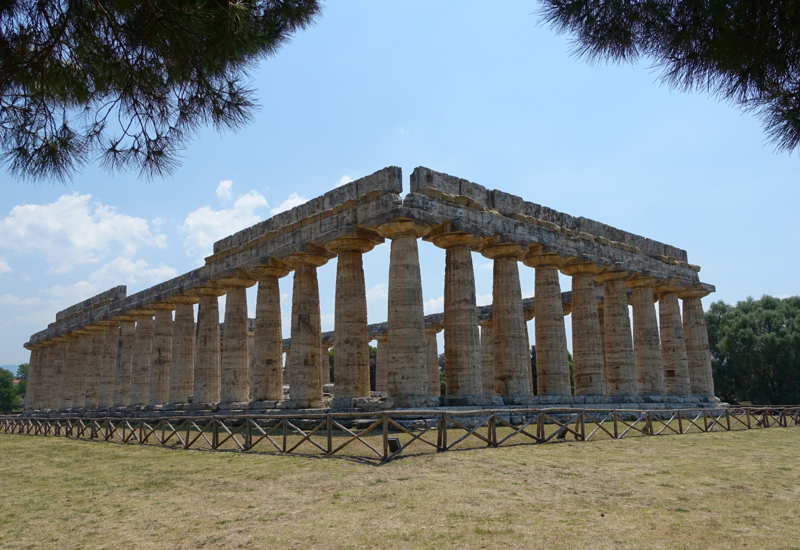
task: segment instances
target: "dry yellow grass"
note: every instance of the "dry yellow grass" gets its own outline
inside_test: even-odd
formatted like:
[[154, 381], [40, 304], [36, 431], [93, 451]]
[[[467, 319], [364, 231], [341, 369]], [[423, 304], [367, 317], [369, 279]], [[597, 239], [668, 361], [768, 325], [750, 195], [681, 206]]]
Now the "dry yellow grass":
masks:
[[800, 492], [800, 428], [767, 430], [522, 446], [407, 456], [379, 467], [357, 459], [184, 450], [0, 434], [0, 548], [134, 548], [138, 549], [227, 548], [598, 548], [800, 548], [800, 523], [796, 518]]

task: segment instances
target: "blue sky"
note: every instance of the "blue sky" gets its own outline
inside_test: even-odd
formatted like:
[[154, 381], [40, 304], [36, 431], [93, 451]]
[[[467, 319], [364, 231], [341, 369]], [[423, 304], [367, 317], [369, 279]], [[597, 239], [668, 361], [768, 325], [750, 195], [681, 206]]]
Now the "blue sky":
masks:
[[[541, 24], [534, 1], [348, 2], [329, 3], [317, 25], [301, 34], [251, 74], [262, 108], [251, 125], [236, 134], [206, 130], [184, 151], [183, 164], [172, 177], [147, 183], [133, 175], [104, 173], [94, 164], [66, 184], [26, 184], [0, 171], [0, 365], [28, 361], [22, 343], [54, 319], [56, 311], [120, 283], [132, 293], [199, 266], [215, 240], [346, 182], [393, 164], [403, 167], [405, 188], [412, 169], [421, 165], [465, 178], [571, 214], [585, 216], [689, 250], [689, 261], [702, 266], [701, 280], [717, 285], [717, 294], [704, 300], [738, 301], [749, 297], [798, 295], [797, 217], [797, 155], [775, 154], [756, 118], [700, 93], [678, 93], [658, 84], [658, 73], [647, 65], [591, 65], [570, 55], [569, 37], [558, 36]], [[388, 244], [365, 255], [370, 323], [385, 320]], [[425, 311], [442, 311], [444, 252], [421, 241]], [[319, 270], [324, 331], [333, 327], [335, 264], [334, 260]], [[478, 301], [488, 303], [491, 292], [489, 261], [474, 255]], [[281, 281], [287, 337], [292, 276]], [[533, 294], [533, 270], [520, 265], [523, 294]]]

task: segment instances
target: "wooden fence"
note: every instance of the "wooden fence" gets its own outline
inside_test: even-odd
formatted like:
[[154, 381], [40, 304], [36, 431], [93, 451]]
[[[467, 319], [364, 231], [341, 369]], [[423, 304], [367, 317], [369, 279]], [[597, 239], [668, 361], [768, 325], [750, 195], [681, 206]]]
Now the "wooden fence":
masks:
[[578, 441], [698, 433], [800, 426], [800, 406], [746, 407], [723, 409], [688, 409], [668, 411], [545, 409], [502, 409], [461, 411], [417, 410], [389, 411], [381, 413], [342, 413], [282, 415], [256, 415], [147, 419], [35, 418], [15, 416], [0, 416], [0, 433], [56, 437], [191, 449], [342, 455], [383, 463], [403, 453], [443, 452], [458, 448], [495, 447], [524, 443], [541, 444], [568, 439]]

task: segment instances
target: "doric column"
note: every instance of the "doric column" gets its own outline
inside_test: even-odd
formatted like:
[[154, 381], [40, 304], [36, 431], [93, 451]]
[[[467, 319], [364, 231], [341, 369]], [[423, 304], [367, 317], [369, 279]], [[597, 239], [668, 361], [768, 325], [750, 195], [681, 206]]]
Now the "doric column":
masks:
[[388, 338], [388, 334], [386, 333], [375, 336], [376, 344], [376, 380], [375, 391], [380, 392], [387, 392], [388, 384], [387, 346]]
[[183, 294], [169, 296], [168, 301], [175, 305], [175, 311], [173, 325], [172, 352], [169, 377], [169, 404], [187, 403], [193, 391], [195, 360], [195, 335], [194, 304], [198, 303], [200, 298]]
[[427, 395], [428, 387], [427, 362], [424, 329], [423, 299], [417, 240], [429, 233], [430, 228], [427, 224], [410, 220], [397, 220], [378, 226], [378, 232], [381, 236], [392, 240], [390, 258], [388, 292], [387, 392], [390, 397], [400, 396], [412, 399], [408, 403], [415, 403], [414, 398], [420, 398]]
[[498, 396], [530, 395], [530, 349], [526, 340], [526, 328], [524, 319], [518, 266], [517, 262], [525, 256], [529, 249], [513, 243], [498, 243], [486, 247], [480, 252], [484, 257], [493, 260], [493, 320], [495, 391]]
[[496, 396], [495, 389], [494, 354], [493, 349], [493, 323], [491, 318], [478, 321], [481, 331], [481, 360], [483, 388], [483, 395], [488, 396]]
[[572, 277], [572, 309], [573, 377], [574, 391], [575, 395], [588, 395], [601, 396], [606, 394], [605, 369], [594, 277], [603, 269], [594, 262], [579, 258], [560, 268], [563, 273]]
[[534, 378], [530, 363], [532, 353], [532, 349], [528, 323], [535, 318], [535, 307], [523, 309], [523, 313], [525, 334], [525, 342], [527, 353], [527, 359], [529, 382], [529, 390], [531, 395], [535, 395], [536, 393], [534, 386]]
[[64, 397], [67, 392], [65, 388], [68, 384], [66, 358], [70, 338], [66, 335], [62, 335], [52, 339], [56, 344], [56, 351], [54, 355], [53, 376], [53, 384], [51, 393], [52, 409], [62, 409], [66, 408]]
[[130, 404], [131, 381], [136, 323], [136, 317], [132, 315], [120, 315], [114, 318], [120, 322], [120, 336], [119, 359], [116, 366], [114, 385], [113, 405], [115, 408], [126, 407]]
[[135, 333], [131, 377], [131, 385], [129, 406], [139, 406], [147, 404], [148, 400], [154, 329], [153, 322], [155, 310], [151, 309], [137, 309], [129, 312], [137, 318]]
[[425, 328], [426, 355], [427, 359], [428, 385], [428, 394], [434, 397], [441, 397], [441, 385], [439, 371], [439, 360], [437, 334], [443, 330], [444, 324], [436, 322]]
[[57, 344], [54, 339], [44, 342], [42, 365], [40, 390], [38, 396], [41, 409], [50, 409], [54, 408], [52, 397], [54, 370], [57, 348]]
[[636, 379], [629, 312], [624, 280], [630, 276], [629, 271], [613, 269], [594, 276], [595, 280], [604, 283], [604, 291], [605, 357], [606, 395], [636, 395]]
[[664, 378], [666, 394], [684, 396], [689, 395], [691, 391], [686, 345], [677, 293], [686, 290], [686, 285], [677, 280], [671, 280], [660, 284], [655, 288], [658, 293], [662, 359], [664, 371]]
[[658, 282], [657, 278], [646, 276], [638, 276], [624, 282], [632, 290], [634, 357], [637, 391], [638, 395], [663, 395], [665, 392], [658, 323], [655, 309], [653, 288]]
[[[320, 351], [322, 363], [322, 367], [320, 370], [320, 386], [322, 387], [327, 384], [332, 384], [333, 382], [330, 375], [330, 349], [334, 347], [331, 342], [322, 341], [321, 344]], [[324, 387], [323, 389], [323, 395], [324, 393]]]
[[216, 286], [200, 286], [187, 290], [184, 294], [199, 297], [198, 320], [193, 381], [193, 404], [214, 403], [220, 402], [220, 347], [219, 312], [218, 297], [225, 294], [225, 290]]
[[705, 288], [701, 285], [692, 285], [677, 295], [683, 300], [683, 325], [691, 389], [691, 394], [714, 397], [714, 385], [707, 329], [701, 298], [710, 294], [711, 290]]
[[467, 233], [452, 233], [434, 237], [433, 244], [446, 250], [444, 297], [444, 323], [446, 394], [452, 396], [483, 395], [483, 385], [480, 355], [480, 334], [478, 326], [472, 251], [480, 247], [484, 241], [481, 237]]
[[340, 237], [325, 244], [327, 251], [338, 255], [336, 281], [334, 328], [334, 394], [337, 399], [341, 398], [370, 397], [369, 365], [369, 338], [367, 326], [367, 305], [363, 263], [363, 254], [373, 249], [377, 242], [372, 239], [352, 237]]
[[288, 367], [291, 372], [290, 398], [297, 402], [296, 407], [322, 407], [322, 372], [320, 308], [317, 268], [328, 262], [327, 252], [320, 249], [319, 253], [307, 252], [296, 253], [284, 259], [285, 263], [295, 270], [293, 285], [291, 339], [291, 350]]
[[236, 272], [219, 279], [216, 283], [227, 290], [224, 321], [223, 342], [221, 354], [221, 376], [220, 401], [224, 403], [239, 403], [248, 402], [250, 393], [249, 386], [248, 327], [248, 318], [246, 288], [256, 285], [256, 281], [243, 272]]
[[100, 377], [97, 408], [107, 408], [113, 405], [115, 378], [117, 367], [117, 358], [119, 346], [120, 330], [120, 323], [116, 320], [107, 320], [99, 322], [99, 325], [103, 326], [103, 343], [101, 359]]
[[176, 305], [169, 303], [154, 303], [147, 306], [155, 311], [154, 332], [150, 368], [148, 399], [148, 404], [152, 405], [169, 403], [169, 398], [170, 377], [172, 358], [173, 334], [174, 329], [173, 324], [172, 312], [176, 309]]
[[35, 410], [37, 407], [36, 397], [37, 387], [37, 377], [39, 368], [40, 346], [33, 344], [25, 344], [23, 347], [31, 352], [28, 364], [28, 371], [25, 398], [24, 399], [24, 410]]
[[85, 400], [84, 407], [94, 409], [98, 408], [102, 368], [103, 347], [105, 338], [105, 331], [103, 326], [98, 324], [84, 327], [91, 332], [89, 348], [86, 364], [85, 391]]
[[291, 271], [281, 264], [273, 261], [274, 265], [263, 265], [247, 270], [258, 282], [254, 338], [253, 358], [249, 375], [251, 401], [278, 401], [283, 398], [282, 331], [279, 279], [288, 275]]
[[85, 407], [85, 400], [87, 373], [87, 365], [91, 352], [92, 342], [91, 331], [84, 329], [73, 330], [73, 334], [79, 335], [74, 348], [74, 355], [72, 385], [72, 399], [71, 408], [78, 409]]
[[557, 254], [549, 253], [533, 253], [524, 259], [525, 265], [535, 268], [535, 341], [537, 357], [537, 395], [554, 395], [567, 396], [571, 395], [569, 365], [564, 318], [564, 311], [559, 280], [559, 269], [568, 259]]

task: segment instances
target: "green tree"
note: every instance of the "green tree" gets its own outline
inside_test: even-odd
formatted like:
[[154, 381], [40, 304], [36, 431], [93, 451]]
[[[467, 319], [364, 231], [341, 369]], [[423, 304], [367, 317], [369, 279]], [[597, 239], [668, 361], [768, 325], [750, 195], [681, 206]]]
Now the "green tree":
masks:
[[26, 391], [29, 366], [29, 363], [24, 363], [19, 365], [17, 370], [16, 377], [19, 381], [17, 385], [17, 391], [18, 395], [24, 398]]
[[261, 59], [275, 54], [294, 33], [312, 23], [321, 10], [318, 0], [34, 0], [0, 0], [0, 158], [16, 176], [32, 179], [69, 178], [82, 164], [99, 158], [107, 170], [136, 170], [147, 177], [166, 174], [176, 167], [179, 152], [202, 125], [212, 124], [218, 129], [236, 129], [250, 120], [256, 107], [251, 89], [246, 85], [247, 71]]
[[720, 301], [712, 304], [706, 314], [715, 388], [715, 393], [726, 402], [750, 401], [756, 404], [791, 404], [800, 402], [800, 297], [781, 299], [765, 296], [758, 300], [748, 299], [733, 306]]
[[19, 397], [13, 383], [14, 377], [10, 371], [0, 368], [0, 413], [8, 413], [15, 410], [20, 406]]
[[634, 62], [644, 56], [662, 71], [660, 79], [671, 87], [687, 91], [704, 90], [747, 111], [754, 111], [762, 120], [768, 136], [780, 150], [795, 150], [800, 142], [800, 4], [795, 0], [754, 1], [749, 0], [542, 0], [542, 16], [558, 31], [574, 35], [575, 53], [591, 61]]

